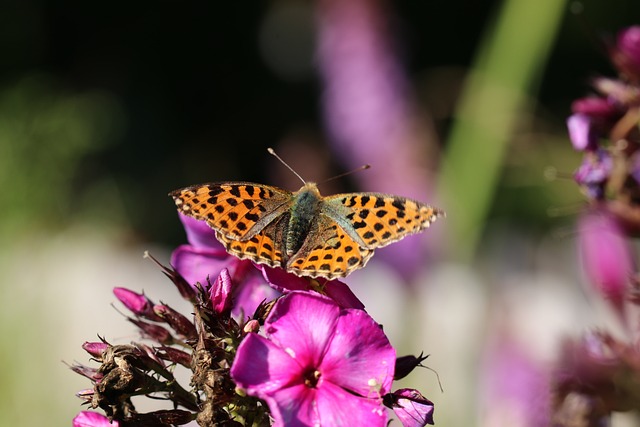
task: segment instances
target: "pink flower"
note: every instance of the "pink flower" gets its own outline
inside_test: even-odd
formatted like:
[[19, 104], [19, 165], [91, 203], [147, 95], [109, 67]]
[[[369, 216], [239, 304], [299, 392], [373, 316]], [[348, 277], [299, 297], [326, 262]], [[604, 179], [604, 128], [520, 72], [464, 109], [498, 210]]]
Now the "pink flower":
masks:
[[385, 402], [388, 401], [388, 405], [394, 412], [404, 427], [423, 427], [428, 424], [433, 425], [434, 423], [433, 418], [434, 404], [423, 396], [417, 390], [405, 388], [398, 390], [391, 394], [385, 396]]
[[386, 417], [381, 397], [389, 391], [393, 378], [395, 351], [377, 323], [363, 310], [342, 308], [326, 297], [304, 292], [293, 292], [278, 300], [265, 322], [266, 338], [254, 333], [248, 335], [239, 346], [231, 371], [233, 380], [250, 395], [258, 397], [266, 401], [275, 420], [274, 426], [321, 426], [352, 425], [356, 419], [358, 425], [385, 427]]
[[172, 265], [193, 287], [197, 282], [206, 287], [209, 280], [217, 279], [225, 268], [231, 280], [233, 305], [232, 314], [237, 315], [252, 315], [259, 304], [265, 300], [269, 301], [277, 297], [279, 293], [270, 287], [262, 277], [261, 273], [251, 261], [241, 260], [228, 254], [215, 237], [215, 232], [203, 221], [196, 220], [183, 214], [178, 214], [184, 226], [189, 244], [180, 246], [172, 253], [171, 260]]
[[590, 212], [581, 218], [578, 226], [579, 236], [579, 244], [582, 262], [588, 277], [601, 295], [613, 305], [618, 314], [622, 314], [625, 298], [634, 269], [634, 265], [629, 246], [622, 231], [614, 219], [603, 212]]
[[[364, 304], [360, 301], [346, 284], [338, 280], [328, 280], [323, 278], [311, 279], [296, 276], [278, 268], [271, 268], [263, 265], [259, 267], [263, 273], [265, 280], [274, 288], [280, 292], [285, 293], [298, 290], [305, 291], [315, 291], [327, 296], [344, 308], [364, 309]], [[315, 288], [313, 284], [317, 285]]]
[[119, 427], [120, 425], [118, 421], [110, 422], [108, 418], [101, 414], [95, 412], [85, 411], [81, 411], [73, 420], [73, 427]]

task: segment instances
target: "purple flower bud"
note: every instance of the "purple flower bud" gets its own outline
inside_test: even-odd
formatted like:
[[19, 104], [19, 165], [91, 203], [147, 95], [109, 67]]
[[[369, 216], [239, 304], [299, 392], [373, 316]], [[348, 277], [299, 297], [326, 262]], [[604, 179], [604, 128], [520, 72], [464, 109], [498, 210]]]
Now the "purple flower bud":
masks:
[[260, 324], [258, 320], [252, 319], [251, 319], [244, 325], [243, 330], [244, 333], [257, 333], [260, 329]]
[[103, 353], [109, 346], [109, 344], [102, 342], [85, 342], [81, 347], [86, 351], [92, 356], [96, 358], [100, 359]]
[[152, 324], [134, 319], [127, 319], [140, 328], [143, 335], [160, 343], [165, 345], [169, 345], [173, 344], [174, 340], [170, 332], [164, 328], [158, 325]]
[[153, 309], [155, 314], [167, 323], [178, 334], [187, 339], [197, 339], [197, 332], [194, 324], [190, 320], [180, 313], [166, 305], [155, 305]]
[[434, 404], [423, 396], [417, 390], [405, 388], [384, 396], [384, 402], [386, 406], [392, 409], [404, 427], [423, 427], [427, 424], [434, 425], [433, 416], [434, 408]]
[[408, 375], [417, 367], [420, 366], [423, 361], [429, 357], [429, 355], [425, 356], [424, 357], [422, 353], [418, 356], [408, 355], [407, 356], [399, 357], [396, 360], [394, 378], [394, 380], [399, 380], [406, 377]]
[[618, 32], [616, 44], [611, 53], [613, 62], [621, 73], [631, 80], [636, 81], [640, 80], [640, 26], [632, 26]]
[[567, 118], [567, 125], [569, 136], [574, 148], [579, 151], [590, 150], [594, 150], [597, 148], [598, 136], [594, 129], [592, 118], [586, 114], [580, 113], [576, 113]]
[[96, 391], [93, 388], [89, 389], [85, 389], [78, 391], [75, 395], [82, 400], [86, 402], [91, 402], [94, 396], [95, 392]]
[[611, 303], [618, 314], [623, 315], [624, 301], [634, 269], [634, 265], [629, 246], [619, 226], [612, 217], [603, 212], [590, 212], [581, 218], [578, 225], [579, 245], [582, 261], [587, 276], [594, 285], [598, 293]]
[[74, 364], [69, 368], [74, 372], [91, 380], [94, 381], [101, 379], [103, 375], [98, 373], [98, 369], [78, 364]]
[[582, 164], [574, 175], [575, 181], [585, 189], [587, 196], [593, 199], [602, 199], [604, 195], [605, 186], [610, 176], [613, 169], [613, 160], [608, 151], [600, 149], [596, 151], [586, 153]]
[[[576, 99], [572, 104], [571, 109], [573, 113], [586, 115], [592, 118], [597, 118], [608, 119], [620, 115], [620, 110], [616, 106], [616, 105], [606, 98], [592, 96]], [[597, 79], [596, 82], [601, 82], [609, 79]]]
[[231, 307], [232, 299], [231, 295], [232, 285], [231, 277], [227, 268], [223, 268], [215, 281], [211, 285], [209, 292], [210, 292], [210, 299], [213, 310], [220, 314], [228, 311]]
[[146, 318], [155, 321], [163, 321], [153, 311], [153, 302], [147, 298], [144, 294], [140, 294], [125, 288], [117, 287], [113, 289], [114, 295], [133, 313], [137, 316]]
[[73, 420], [73, 427], [118, 427], [120, 426], [119, 422], [115, 420], [111, 421], [103, 415], [95, 412], [85, 411], [81, 411]]
[[157, 351], [157, 355], [161, 358], [168, 361], [179, 364], [187, 368], [191, 368], [191, 355], [181, 350], [171, 347], [162, 347]]

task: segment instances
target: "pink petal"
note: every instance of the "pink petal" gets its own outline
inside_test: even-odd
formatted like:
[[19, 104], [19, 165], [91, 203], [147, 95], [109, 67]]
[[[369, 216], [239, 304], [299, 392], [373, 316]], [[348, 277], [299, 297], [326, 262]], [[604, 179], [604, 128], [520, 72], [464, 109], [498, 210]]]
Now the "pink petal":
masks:
[[215, 232], [212, 228], [209, 227], [205, 221], [197, 220], [189, 216], [179, 213], [179, 217], [184, 227], [187, 237], [187, 241], [192, 245], [199, 248], [217, 249], [224, 250], [223, 245], [216, 239]]
[[322, 373], [325, 380], [363, 396], [370, 397], [380, 396], [389, 392], [393, 378], [396, 356], [395, 351], [379, 325], [364, 311], [353, 309], [343, 309], [330, 344], [319, 369]]
[[261, 264], [258, 268], [262, 270], [264, 278], [272, 287], [283, 293], [298, 290], [310, 290], [309, 280], [302, 277], [299, 277], [280, 268], [272, 268]]
[[566, 122], [570, 139], [575, 149], [579, 151], [588, 150], [592, 150], [597, 147], [598, 137], [594, 130], [593, 121], [588, 115], [580, 113], [576, 113], [567, 118]]
[[335, 301], [339, 305], [344, 308], [352, 308], [362, 310], [364, 310], [364, 305], [356, 296], [346, 284], [338, 280], [333, 280], [325, 283], [324, 290], [327, 296]]
[[264, 398], [268, 396], [273, 392], [289, 385], [302, 382], [302, 367], [287, 352], [263, 337], [256, 334], [249, 334], [242, 342], [238, 348], [231, 370], [231, 375], [237, 385], [246, 390], [248, 394]]
[[303, 384], [299, 384], [292, 387], [288, 387], [277, 391], [266, 400], [274, 420], [273, 427], [298, 427], [321, 426], [326, 425], [319, 422], [320, 416], [316, 402], [318, 391], [317, 389], [310, 389]]
[[233, 298], [234, 304], [232, 312], [233, 316], [252, 316], [259, 304], [264, 301], [271, 301], [280, 296], [282, 294], [270, 286], [266, 283], [259, 270], [250, 263], [249, 268], [242, 276], [233, 292]]
[[114, 421], [111, 423], [108, 418], [101, 414], [95, 412], [87, 411], [81, 411], [73, 420], [73, 427], [117, 427], [120, 425], [118, 421]]
[[328, 298], [319, 295], [296, 291], [289, 294], [279, 300], [272, 310], [265, 322], [265, 330], [272, 341], [289, 352], [294, 359], [302, 366], [319, 366], [321, 360], [326, 348], [334, 333], [337, 320], [340, 314], [340, 308]]
[[230, 262], [229, 255], [223, 249], [211, 249], [186, 245], [181, 245], [173, 251], [170, 262], [173, 267], [184, 277], [186, 281], [192, 285], [198, 282], [203, 285], [207, 285], [207, 277], [213, 280], [218, 276], [222, 268], [228, 267]]
[[316, 404], [320, 419], [319, 425], [324, 426], [349, 426], [356, 425], [372, 427], [378, 426], [382, 427], [386, 425], [387, 417], [380, 399], [373, 399], [355, 396], [342, 388], [327, 381], [323, 381], [318, 389], [316, 396]]

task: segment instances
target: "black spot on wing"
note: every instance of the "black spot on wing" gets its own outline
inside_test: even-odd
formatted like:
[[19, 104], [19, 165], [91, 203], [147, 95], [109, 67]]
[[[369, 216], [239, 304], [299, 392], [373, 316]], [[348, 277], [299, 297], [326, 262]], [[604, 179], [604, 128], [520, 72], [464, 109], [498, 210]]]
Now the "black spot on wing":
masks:
[[229, 193], [234, 196], [238, 198], [241, 197], [240, 188], [240, 186], [234, 185], [232, 185], [230, 190]]

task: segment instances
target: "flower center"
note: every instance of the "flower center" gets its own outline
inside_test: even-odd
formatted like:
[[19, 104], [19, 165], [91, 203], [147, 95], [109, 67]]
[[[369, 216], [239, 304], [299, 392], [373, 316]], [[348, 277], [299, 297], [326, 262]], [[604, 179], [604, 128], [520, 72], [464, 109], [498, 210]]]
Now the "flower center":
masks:
[[309, 368], [304, 374], [303, 376], [304, 380], [304, 384], [309, 388], [316, 388], [320, 379], [321, 375], [319, 371], [314, 368]]

